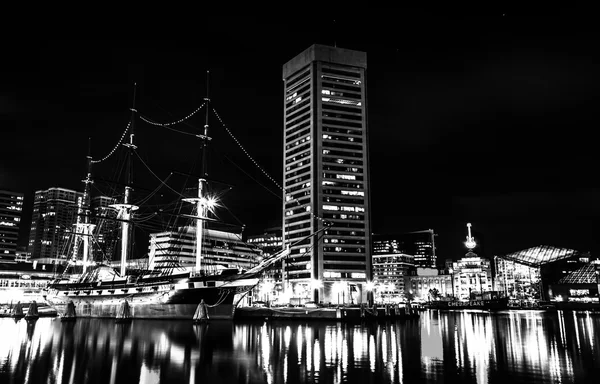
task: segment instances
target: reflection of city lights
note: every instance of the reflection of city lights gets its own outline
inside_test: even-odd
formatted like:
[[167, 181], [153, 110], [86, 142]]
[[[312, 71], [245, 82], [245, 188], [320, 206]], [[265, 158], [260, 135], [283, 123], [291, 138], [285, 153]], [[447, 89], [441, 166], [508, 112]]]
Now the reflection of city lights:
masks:
[[576, 310], [572, 312], [573, 317], [573, 321], [576, 338], [577, 345], [577, 349], [580, 350], [581, 346], [580, 342], [580, 338], [577, 320]]
[[297, 355], [299, 360], [298, 363], [301, 363], [301, 359], [303, 355], [303, 351], [304, 341], [306, 339], [303, 331], [302, 326], [299, 325], [297, 328], [296, 335], [296, 343], [298, 351]]
[[320, 365], [320, 355], [321, 355], [320, 351], [320, 347], [319, 340], [315, 340], [314, 353], [314, 367], [316, 372], [319, 372], [321, 368]]
[[160, 383], [160, 369], [152, 369], [148, 367], [145, 363], [142, 363], [142, 366], [140, 372], [139, 384], [156, 383]]
[[291, 328], [290, 326], [286, 326], [284, 333], [284, 344], [286, 351], [289, 350], [290, 343], [291, 337]]
[[[589, 367], [598, 346], [594, 340], [597, 323], [590, 313], [564, 316], [563, 312], [547, 314], [534, 311], [502, 313], [423, 311], [419, 322], [379, 322], [371, 326], [337, 323], [330, 324], [272, 323], [235, 325], [230, 339], [228, 333], [225, 342], [217, 321], [210, 324], [210, 331], [197, 325], [186, 327], [144, 324], [126, 327], [86, 322], [79, 318], [74, 332], [54, 319], [40, 319], [34, 328], [21, 321], [16, 323], [11, 319], [0, 319], [0, 369], [9, 374], [17, 373], [22, 381], [39, 379], [38, 368], [48, 366], [47, 382], [79, 382], [102, 367], [105, 381], [116, 383], [124, 369], [135, 371], [141, 382], [155, 382], [179, 375], [183, 382], [205, 381], [207, 375], [231, 366], [230, 374], [239, 381], [272, 383], [297, 382], [344, 382], [373, 376], [372, 382], [404, 383], [416, 375], [428, 382], [449, 381], [443, 374], [460, 371], [460, 379], [485, 384], [500, 370], [519, 381], [532, 378], [541, 382], [575, 382], [583, 376], [590, 375], [582, 369]], [[128, 345], [133, 347], [130, 356], [123, 355]], [[36, 363], [36, 356], [42, 356], [45, 364]], [[82, 356], [94, 356], [94, 362]]]
[[374, 335], [371, 335], [369, 341], [369, 359], [371, 372], [375, 372], [376, 352], [376, 348], [375, 339]]
[[260, 353], [261, 353], [259, 357], [262, 368], [266, 375], [267, 380], [267, 384], [273, 384], [273, 376], [271, 367], [270, 362], [270, 353], [272, 346], [272, 344], [269, 339], [268, 329], [266, 324], [261, 327], [260, 332]]

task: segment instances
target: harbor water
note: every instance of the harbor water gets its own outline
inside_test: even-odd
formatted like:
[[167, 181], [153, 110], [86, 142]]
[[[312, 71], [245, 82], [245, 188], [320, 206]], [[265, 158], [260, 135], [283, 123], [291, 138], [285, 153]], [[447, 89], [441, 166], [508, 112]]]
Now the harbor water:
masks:
[[40, 318], [34, 321], [0, 318], [0, 383], [269, 383], [371, 383], [375, 384], [400, 383], [595, 383], [600, 376], [600, 315], [589, 312], [555, 311], [513, 311], [497, 312], [425, 310], [419, 319], [357, 323], [276, 320], [244, 322], [218, 321], [196, 324], [191, 321], [135, 320], [121, 325], [110, 319], [77, 319], [73, 322], [63, 322], [58, 318]]

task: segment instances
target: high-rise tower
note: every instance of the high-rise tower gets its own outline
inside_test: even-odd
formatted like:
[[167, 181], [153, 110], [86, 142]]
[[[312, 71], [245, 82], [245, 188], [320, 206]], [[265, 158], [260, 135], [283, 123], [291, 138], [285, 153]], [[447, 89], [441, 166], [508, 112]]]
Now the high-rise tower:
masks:
[[46, 190], [39, 190], [35, 192], [34, 197], [31, 226], [31, 230], [29, 235], [28, 252], [32, 259], [46, 259], [49, 263], [56, 259], [66, 261], [68, 249], [67, 244], [70, 237], [68, 233], [72, 231], [72, 227], [77, 217], [77, 200], [82, 198], [82, 193], [77, 191], [63, 188], [54, 187]]
[[[370, 221], [366, 87], [366, 53], [352, 50], [320, 45], [313, 45], [288, 62], [283, 67], [284, 95], [284, 206], [283, 228], [284, 244], [291, 245], [290, 254], [284, 262], [283, 275], [287, 295], [301, 300], [310, 298], [314, 301], [356, 303], [365, 302], [367, 283], [371, 280]], [[327, 225], [331, 225], [324, 235], [297, 242]]]
[[23, 206], [23, 193], [0, 190], [0, 261], [13, 261], [15, 260], [21, 217]]

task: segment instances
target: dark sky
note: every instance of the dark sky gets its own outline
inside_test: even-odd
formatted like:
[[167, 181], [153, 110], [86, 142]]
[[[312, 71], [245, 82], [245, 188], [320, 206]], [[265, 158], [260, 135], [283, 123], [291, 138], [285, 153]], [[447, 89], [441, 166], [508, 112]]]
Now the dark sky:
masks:
[[[210, 70], [210, 95], [215, 109], [253, 158], [279, 182], [282, 174], [282, 65], [315, 42], [368, 52], [368, 115], [371, 164], [372, 222], [375, 233], [390, 233], [431, 228], [437, 232], [438, 256], [442, 258], [463, 256], [467, 222], [471, 222], [486, 257], [544, 244], [600, 253], [597, 233], [600, 189], [597, 170], [598, 43], [592, 32], [596, 24], [591, 9], [531, 10], [501, 8], [478, 10], [399, 8], [365, 12], [312, 14], [298, 11], [298, 16], [231, 16], [222, 14], [199, 19], [197, 24], [170, 19], [169, 24], [148, 22], [138, 25], [120, 19], [116, 28], [110, 20], [77, 25], [67, 33], [52, 33], [45, 24], [31, 23], [34, 32], [4, 41], [0, 69], [0, 187], [26, 193], [26, 212], [29, 216], [33, 191], [54, 186], [81, 189], [88, 138], [92, 139], [92, 155], [96, 160], [110, 152], [128, 122], [136, 82], [136, 106], [140, 114], [159, 122], [171, 122], [186, 116], [202, 103], [206, 92], [206, 70]], [[229, 138], [216, 119], [211, 117], [212, 150], [226, 160], [211, 160], [212, 177], [235, 185], [224, 202], [252, 234], [280, 220], [281, 203], [277, 186], [265, 178]], [[192, 138], [135, 120], [137, 149], [154, 173], [163, 180], [173, 169], [188, 172], [198, 144]], [[135, 181], [151, 190], [158, 186], [158, 180], [138, 164]], [[204, 123], [203, 111], [175, 128], [196, 133]], [[108, 161], [94, 171], [109, 178]]]

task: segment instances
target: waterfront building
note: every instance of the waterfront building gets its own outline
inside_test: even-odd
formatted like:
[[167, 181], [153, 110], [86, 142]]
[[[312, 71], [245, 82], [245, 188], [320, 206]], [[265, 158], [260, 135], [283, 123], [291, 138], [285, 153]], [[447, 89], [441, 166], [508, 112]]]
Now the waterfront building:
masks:
[[392, 253], [374, 252], [372, 257], [373, 271], [373, 288], [375, 302], [390, 303], [397, 302], [405, 300], [405, 278], [414, 266], [414, 256], [400, 253]]
[[413, 255], [415, 267], [425, 267], [436, 268], [437, 262], [435, 239], [436, 234], [433, 229], [415, 231], [395, 234], [372, 234], [373, 248], [373, 254], [382, 253], [399, 253]]
[[600, 302], [600, 260], [595, 260], [592, 262], [586, 263], [579, 268], [571, 272], [562, 278], [555, 284], [549, 284], [550, 298], [555, 301], [577, 304], [582, 303], [596, 303]]
[[[284, 165], [283, 240], [285, 245], [290, 245], [290, 255], [283, 262], [284, 294], [298, 301], [359, 303], [366, 300], [368, 283], [372, 280], [371, 257], [371, 239], [366, 89], [367, 71], [367, 56], [365, 52], [321, 45], [313, 45], [283, 65], [284, 99]], [[329, 226], [321, 236], [306, 237]]]
[[452, 291], [454, 298], [461, 300], [471, 300], [474, 295], [492, 291], [493, 286], [492, 271], [492, 266], [489, 259], [478, 256], [472, 249], [477, 248], [477, 243], [472, 235], [471, 228], [471, 223], [467, 223], [468, 234], [466, 238], [465, 245], [468, 250], [464, 257], [453, 263], [452, 268], [450, 271], [452, 282]]
[[40, 263], [36, 261], [30, 262], [22, 262], [18, 261], [13, 263], [0, 263], [0, 305], [6, 305], [15, 304], [19, 301], [24, 304], [36, 300], [39, 304], [43, 302], [42, 291], [51, 280], [58, 274], [63, 273], [63, 267], [53, 264]]
[[[283, 291], [282, 280], [282, 261], [278, 261], [269, 269], [265, 273], [264, 277], [257, 288], [253, 292], [253, 296], [254, 300], [260, 300], [270, 304], [273, 303], [278, 303], [282, 301], [281, 292]], [[262, 234], [254, 235], [248, 235], [246, 242], [260, 249], [262, 253], [260, 257], [265, 258], [273, 255], [282, 250], [282, 227], [273, 227], [265, 230]]]
[[412, 269], [409, 274], [405, 277], [405, 295], [410, 296], [417, 301], [426, 301], [444, 297], [450, 297], [454, 296], [452, 277], [448, 270], [436, 268], [417, 267]]
[[478, 256], [475, 252], [469, 251], [464, 257], [453, 263], [453, 265], [451, 277], [453, 281], [453, 295], [460, 300], [470, 300], [472, 295], [492, 291], [493, 287], [491, 262], [487, 259]]
[[23, 193], [4, 190], [0, 190], [0, 262], [11, 262], [15, 260], [20, 226], [23, 207]]
[[[195, 244], [196, 238], [196, 227], [183, 227], [176, 231], [168, 231], [150, 234], [149, 255], [149, 269], [155, 269], [172, 270], [183, 269], [194, 272], [196, 264]], [[242, 241], [242, 234], [207, 228], [204, 231], [202, 250], [202, 263], [208, 267], [212, 267], [216, 269], [231, 268], [248, 269], [256, 265], [260, 254], [260, 250]]]
[[503, 255], [494, 256], [495, 276], [495, 289], [503, 293], [512, 300], [530, 301], [543, 300], [550, 300], [553, 296], [550, 289], [550, 284], [555, 284], [572, 272], [590, 262], [590, 255], [571, 249], [554, 247], [546, 245], [537, 246]]

